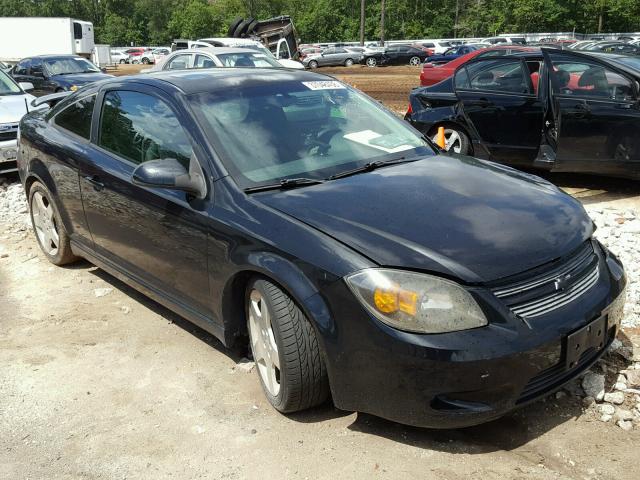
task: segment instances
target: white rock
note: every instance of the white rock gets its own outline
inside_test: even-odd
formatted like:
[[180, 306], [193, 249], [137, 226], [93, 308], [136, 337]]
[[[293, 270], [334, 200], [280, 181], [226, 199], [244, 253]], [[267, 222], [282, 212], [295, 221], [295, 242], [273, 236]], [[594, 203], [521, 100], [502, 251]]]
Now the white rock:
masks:
[[614, 406], [609, 404], [604, 403], [606, 404], [600, 404], [598, 407], [601, 414], [606, 415], [612, 415], [614, 414], [616, 410]]
[[622, 429], [626, 431], [628, 431], [632, 430], [633, 426], [633, 423], [630, 421], [625, 421], [621, 420], [617, 422], [617, 425]]
[[111, 288], [105, 287], [104, 288], [100, 288], [94, 289], [94, 293], [95, 297], [99, 297], [97, 298], [103, 297], [110, 294], [113, 290]]
[[555, 398], [557, 399], [561, 399], [565, 397], [566, 397], [566, 393], [562, 392], [563, 391], [559, 391], [555, 394]]
[[604, 401], [609, 403], [618, 404], [618, 405], [624, 403], [624, 393], [619, 391], [615, 391], [617, 392], [606, 393], [604, 396]]
[[611, 415], [605, 414], [601, 416], [600, 419], [603, 422], [608, 422], [614, 417]]
[[624, 391], [627, 389], [627, 385], [624, 383], [619, 382], [614, 385], [614, 389], [620, 391]]
[[630, 411], [625, 409], [619, 408], [617, 408], [615, 412], [615, 418], [620, 421], [624, 421], [633, 420], [633, 413]]
[[594, 398], [598, 401], [602, 400], [605, 394], [604, 389], [605, 383], [605, 379], [604, 375], [599, 374], [592, 372], [588, 372], [583, 378], [582, 383], [582, 387], [586, 395]]
[[131, 308], [127, 306], [121, 306], [120, 308], [121, 312], [125, 314], [125, 315], [130, 313], [131, 312]]
[[255, 363], [247, 358], [242, 358], [236, 365], [236, 369], [237, 369], [246, 373], [250, 373], [254, 368], [255, 367]]

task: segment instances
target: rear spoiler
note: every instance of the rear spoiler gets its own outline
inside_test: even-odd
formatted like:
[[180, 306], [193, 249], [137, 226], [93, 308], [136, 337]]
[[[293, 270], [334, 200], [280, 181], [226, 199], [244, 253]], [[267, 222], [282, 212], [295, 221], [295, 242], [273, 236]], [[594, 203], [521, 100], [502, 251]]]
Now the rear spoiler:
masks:
[[31, 101], [31, 106], [35, 108], [40, 106], [44, 104], [48, 104], [50, 108], [68, 96], [74, 92], [68, 91], [63, 91], [65, 92], [60, 92], [39, 97]]

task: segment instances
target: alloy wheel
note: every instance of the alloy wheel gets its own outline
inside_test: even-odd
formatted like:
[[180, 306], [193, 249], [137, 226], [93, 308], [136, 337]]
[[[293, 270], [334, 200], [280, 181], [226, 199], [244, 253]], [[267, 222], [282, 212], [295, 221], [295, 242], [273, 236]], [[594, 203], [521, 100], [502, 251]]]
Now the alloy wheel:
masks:
[[39, 191], [34, 193], [31, 203], [31, 209], [34, 228], [40, 244], [45, 252], [50, 256], [54, 256], [57, 254], [60, 242], [59, 234], [52, 205], [46, 197]]
[[418, 66], [420, 63], [420, 58], [418, 57], [412, 57], [409, 62], [410, 65], [413, 66]]
[[[455, 130], [446, 128], [444, 134], [445, 132], [445, 145], [444, 149], [447, 151], [452, 151], [456, 153], [461, 153], [462, 145], [462, 139], [459, 133]], [[437, 134], [432, 137], [433, 142], [437, 144], [438, 138]]]
[[310, 61], [309, 63], [309, 67], [312, 69], [314, 69], [318, 67], [318, 63], [315, 61]]
[[265, 387], [272, 396], [276, 397], [280, 391], [280, 361], [278, 349], [271, 322], [271, 313], [266, 301], [258, 290], [253, 289], [249, 295], [248, 316], [248, 322], [251, 346], [253, 357], [262, 380]]
[[375, 67], [377, 64], [377, 62], [375, 58], [371, 57], [366, 60], [367, 67]]
[[347, 67], [351, 67], [354, 63], [352, 59], [347, 59], [345, 62], [345, 66]]

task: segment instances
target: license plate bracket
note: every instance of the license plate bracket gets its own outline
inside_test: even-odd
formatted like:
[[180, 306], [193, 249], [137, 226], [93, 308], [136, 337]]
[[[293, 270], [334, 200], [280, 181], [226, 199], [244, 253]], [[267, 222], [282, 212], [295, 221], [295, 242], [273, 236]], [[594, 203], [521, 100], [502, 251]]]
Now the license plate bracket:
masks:
[[587, 325], [567, 336], [566, 363], [566, 368], [574, 368], [578, 363], [583, 353], [593, 348], [594, 353], [604, 348], [606, 341], [606, 335], [607, 315], [598, 318]]

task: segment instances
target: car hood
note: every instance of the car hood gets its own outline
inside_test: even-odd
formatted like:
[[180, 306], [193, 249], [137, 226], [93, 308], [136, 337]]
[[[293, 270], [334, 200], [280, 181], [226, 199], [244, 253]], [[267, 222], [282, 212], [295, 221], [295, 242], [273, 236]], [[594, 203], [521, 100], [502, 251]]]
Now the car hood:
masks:
[[558, 258], [571, 252], [593, 234], [593, 225], [580, 203], [539, 177], [519, 172], [511, 168], [471, 158], [440, 155], [409, 163], [381, 168], [374, 171], [295, 190], [268, 192], [256, 195], [256, 199], [322, 231], [359, 252], [380, 265], [435, 272], [455, 277], [467, 283], [484, 283], [522, 272]]
[[111, 78], [114, 76], [102, 73], [80, 73], [78, 74], [58, 75], [54, 75], [49, 78], [56, 82], [60, 85], [68, 86], [77, 85], [79, 86]]
[[19, 95], [4, 95], [0, 96], [0, 124], [7, 123], [18, 123], [24, 114], [28, 113], [26, 101], [27, 103], [36, 98], [28, 94], [21, 94]]

